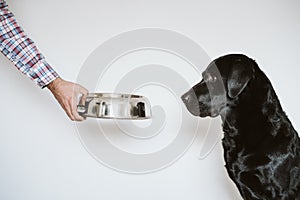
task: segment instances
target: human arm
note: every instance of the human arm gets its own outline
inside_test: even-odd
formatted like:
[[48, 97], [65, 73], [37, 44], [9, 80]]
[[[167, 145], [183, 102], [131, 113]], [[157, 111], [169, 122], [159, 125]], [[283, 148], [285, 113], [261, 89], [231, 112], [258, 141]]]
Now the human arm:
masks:
[[82, 95], [84, 99], [88, 90], [77, 84], [66, 81], [60, 78], [58, 74], [46, 61], [44, 57], [37, 48], [32, 40], [27, 36], [22, 28], [18, 24], [14, 17], [13, 13], [9, 10], [5, 0], [0, 0], [0, 50], [9, 60], [13, 62], [17, 69], [19, 70], [28, 77], [40, 87], [43, 88], [47, 87], [52, 92], [54, 96], [66, 112], [72, 121], [73, 120], [81, 121], [85, 119], [78, 115], [76, 105], [77, 95]]

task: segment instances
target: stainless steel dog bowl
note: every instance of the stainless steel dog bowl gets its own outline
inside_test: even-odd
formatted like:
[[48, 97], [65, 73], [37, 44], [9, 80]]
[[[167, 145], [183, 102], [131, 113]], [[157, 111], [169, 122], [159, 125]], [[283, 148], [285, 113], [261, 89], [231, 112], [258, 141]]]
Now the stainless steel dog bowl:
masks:
[[84, 104], [85, 105], [78, 105], [77, 108], [78, 113], [82, 116], [85, 117], [116, 119], [147, 119], [151, 117], [151, 107], [149, 102], [147, 98], [142, 96], [136, 95], [127, 94], [105, 93], [89, 93]]

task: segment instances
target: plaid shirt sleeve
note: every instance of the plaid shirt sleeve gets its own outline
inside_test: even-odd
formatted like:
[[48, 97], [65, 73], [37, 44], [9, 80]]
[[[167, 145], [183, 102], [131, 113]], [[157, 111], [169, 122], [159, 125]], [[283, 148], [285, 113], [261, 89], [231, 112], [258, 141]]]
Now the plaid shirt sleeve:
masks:
[[18, 25], [16, 21], [12, 12], [10, 12], [5, 1], [4, 0], [0, 0], [0, 50], [9, 60], [13, 62], [16, 67], [24, 74], [36, 83], [39, 87], [43, 88], [59, 76], [54, 69], [47, 63], [43, 55], [39, 51], [32, 40], [26, 36], [23, 29]]

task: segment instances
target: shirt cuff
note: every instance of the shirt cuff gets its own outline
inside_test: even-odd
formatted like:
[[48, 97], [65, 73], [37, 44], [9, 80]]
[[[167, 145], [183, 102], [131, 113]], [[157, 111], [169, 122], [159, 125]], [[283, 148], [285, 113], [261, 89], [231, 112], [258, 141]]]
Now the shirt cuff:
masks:
[[28, 74], [27, 74], [30, 78], [32, 80], [41, 88], [43, 89], [45, 87], [54, 80], [59, 77], [58, 73], [44, 60], [41, 60], [36, 63], [34, 67], [30, 68]]

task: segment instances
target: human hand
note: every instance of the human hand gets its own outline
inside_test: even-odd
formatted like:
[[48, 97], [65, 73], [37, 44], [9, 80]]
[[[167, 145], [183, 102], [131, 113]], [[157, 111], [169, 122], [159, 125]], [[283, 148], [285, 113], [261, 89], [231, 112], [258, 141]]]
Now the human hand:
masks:
[[81, 94], [81, 98], [80, 103], [84, 103], [88, 92], [88, 90], [78, 84], [66, 81], [60, 78], [56, 78], [55, 80], [50, 83], [47, 87], [52, 93], [64, 110], [68, 116], [72, 121], [83, 121], [85, 118], [79, 115], [77, 111], [77, 99]]

